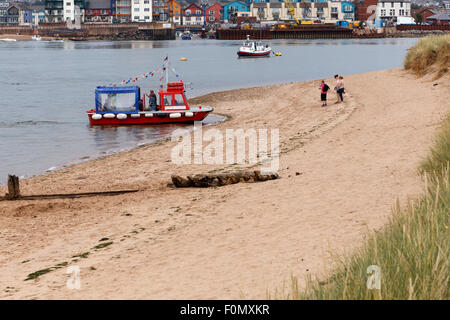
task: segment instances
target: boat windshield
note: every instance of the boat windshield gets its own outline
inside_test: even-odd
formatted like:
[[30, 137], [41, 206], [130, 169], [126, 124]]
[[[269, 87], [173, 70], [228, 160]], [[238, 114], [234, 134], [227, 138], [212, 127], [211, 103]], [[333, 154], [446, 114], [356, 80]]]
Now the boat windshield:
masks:
[[97, 97], [98, 101], [99, 111], [123, 112], [136, 110], [135, 99], [136, 96], [134, 92], [129, 93], [99, 93]]

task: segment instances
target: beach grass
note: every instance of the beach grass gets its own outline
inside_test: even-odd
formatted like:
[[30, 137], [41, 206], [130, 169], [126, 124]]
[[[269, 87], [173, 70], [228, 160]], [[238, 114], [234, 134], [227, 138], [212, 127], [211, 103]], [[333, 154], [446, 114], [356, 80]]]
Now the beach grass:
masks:
[[409, 51], [405, 59], [404, 64], [405, 69], [413, 71], [416, 75], [422, 76], [427, 73], [432, 66], [437, 68], [436, 72], [437, 72], [436, 76], [439, 77], [448, 72], [450, 60], [450, 34], [444, 35], [434, 35], [428, 36], [418, 41]]
[[[420, 198], [410, 203], [406, 208], [401, 209], [398, 202], [394, 205], [393, 214], [388, 223], [382, 230], [370, 232], [362, 248], [351, 255], [336, 259], [336, 266], [333, 273], [325, 281], [310, 277], [306, 281], [306, 287], [299, 286], [298, 278], [292, 277], [289, 289], [273, 295], [268, 298], [291, 299], [435, 299], [449, 299], [449, 282], [450, 278], [449, 259], [450, 250], [449, 231], [450, 195], [450, 116], [444, 123], [429, 155], [420, 166], [419, 173], [424, 177], [424, 193]], [[377, 287], [376, 279], [380, 280]]]

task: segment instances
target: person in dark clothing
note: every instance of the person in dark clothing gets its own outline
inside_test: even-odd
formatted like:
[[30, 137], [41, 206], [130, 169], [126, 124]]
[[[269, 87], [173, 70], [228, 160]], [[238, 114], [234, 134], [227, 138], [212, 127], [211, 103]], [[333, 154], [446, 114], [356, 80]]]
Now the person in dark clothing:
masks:
[[149, 98], [150, 102], [150, 110], [152, 111], [156, 111], [157, 109], [157, 97], [153, 90], [152, 91], [151, 89]]
[[144, 111], [143, 100], [141, 99], [139, 99], [138, 104], [138, 110], [140, 111]]

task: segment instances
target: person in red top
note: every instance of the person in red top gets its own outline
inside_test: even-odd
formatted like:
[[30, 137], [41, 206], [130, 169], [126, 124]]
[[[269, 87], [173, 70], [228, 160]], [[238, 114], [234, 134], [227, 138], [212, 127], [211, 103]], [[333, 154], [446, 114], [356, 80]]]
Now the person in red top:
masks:
[[326, 107], [327, 105], [327, 93], [329, 89], [329, 87], [325, 82], [323, 79], [320, 86], [321, 93], [321, 97], [322, 107]]

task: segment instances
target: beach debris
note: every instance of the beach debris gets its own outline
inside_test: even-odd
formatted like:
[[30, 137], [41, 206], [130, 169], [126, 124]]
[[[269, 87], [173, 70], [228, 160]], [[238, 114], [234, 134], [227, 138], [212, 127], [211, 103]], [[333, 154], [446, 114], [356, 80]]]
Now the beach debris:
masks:
[[11, 200], [19, 198], [20, 196], [19, 178], [17, 176], [13, 175], [8, 175], [8, 192], [6, 195], [6, 199]]
[[240, 182], [258, 182], [278, 179], [279, 177], [278, 173], [272, 172], [265, 172], [263, 173], [259, 170], [255, 170], [253, 171], [238, 171], [225, 173], [213, 174], [202, 174], [190, 175], [185, 178], [178, 175], [172, 175], [171, 178], [174, 186], [178, 188], [189, 187], [213, 187], [222, 186], [239, 183]]
[[97, 196], [110, 196], [123, 194], [128, 193], [134, 193], [139, 191], [138, 189], [128, 190], [111, 191], [93, 192], [81, 193], [59, 194], [36, 195], [24, 196], [20, 195], [19, 178], [14, 175], [8, 175], [8, 192], [4, 197], [0, 197], [0, 201], [5, 200], [31, 200], [52, 199], [59, 198], [57, 199], [86, 197]]

